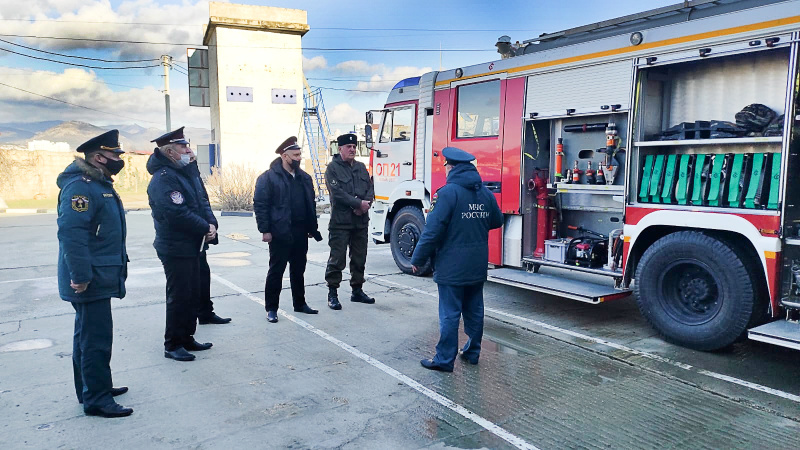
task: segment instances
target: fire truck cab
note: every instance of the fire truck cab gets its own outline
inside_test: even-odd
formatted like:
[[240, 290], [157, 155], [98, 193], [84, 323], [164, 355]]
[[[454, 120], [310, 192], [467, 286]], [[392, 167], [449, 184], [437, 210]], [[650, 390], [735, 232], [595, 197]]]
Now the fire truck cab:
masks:
[[744, 336], [800, 350], [800, 184], [795, 181], [800, 162], [800, 57], [800, 0], [697, 0], [542, 36], [509, 48], [506, 38], [497, 43], [505, 58], [403, 80], [390, 91], [374, 142], [367, 126], [376, 199], [371, 212], [371, 235], [375, 242], [389, 244], [398, 267], [410, 274], [410, 258], [424, 226], [431, 199], [446, 182], [441, 148], [454, 145], [475, 155], [478, 170], [505, 215], [505, 227], [490, 233], [489, 280], [591, 303], [600, 303], [634, 294], [641, 313], [666, 340], [695, 349], [716, 351]]

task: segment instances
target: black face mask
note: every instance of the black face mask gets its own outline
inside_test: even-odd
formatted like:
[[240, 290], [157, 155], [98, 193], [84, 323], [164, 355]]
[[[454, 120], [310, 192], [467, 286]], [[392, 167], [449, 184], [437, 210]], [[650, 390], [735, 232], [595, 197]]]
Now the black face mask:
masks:
[[113, 160], [106, 157], [107, 162], [104, 165], [111, 175], [115, 175], [119, 173], [123, 168], [125, 164], [125, 160]]
[[299, 169], [300, 167], [300, 161], [298, 160], [290, 160], [290, 162], [289, 164], [292, 169], [293, 170], [295, 171]]

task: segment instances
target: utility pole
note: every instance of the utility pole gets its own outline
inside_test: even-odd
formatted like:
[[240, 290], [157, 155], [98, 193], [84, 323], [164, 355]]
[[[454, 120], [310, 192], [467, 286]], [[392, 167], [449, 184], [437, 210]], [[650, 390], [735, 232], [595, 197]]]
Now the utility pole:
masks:
[[165, 96], [166, 116], [166, 132], [171, 131], [171, 122], [170, 105], [169, 82], [169, 72], [171, 65], [172, 57], [167, 55], [161, 55], [161, 63], [164, 68], [164, 77], [165, 85], [164, 92]]

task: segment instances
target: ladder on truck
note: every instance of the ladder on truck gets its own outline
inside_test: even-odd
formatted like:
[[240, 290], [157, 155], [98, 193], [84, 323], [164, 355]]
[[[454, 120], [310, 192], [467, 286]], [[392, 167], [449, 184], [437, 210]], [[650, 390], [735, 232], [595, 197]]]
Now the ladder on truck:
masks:
[[306, 92], [304, 96], [303, 122], [305, 130], [306, 143], [308, 147], [313, 169], [313, 176], [317, 189], [317, 200], [323, 200], [327, 193], [324, 177], [324, 170], [328, 162], [328, 143], [331, 134], [320, 87], [312, 90], [304, 78]]

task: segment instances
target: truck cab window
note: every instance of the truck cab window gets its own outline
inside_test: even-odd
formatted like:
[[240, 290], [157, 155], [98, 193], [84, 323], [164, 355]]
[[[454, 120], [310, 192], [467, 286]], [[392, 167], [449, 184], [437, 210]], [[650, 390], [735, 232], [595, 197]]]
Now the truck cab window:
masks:
[[413, 131], [413, 108], [405, 108], [393, 111], [394, 115], [392, 127], [392, 141], [407, 141], [411, 140]]
[[381, 132], [379, 142], [382, 143], [386, 143], [391, 141], [392, 131], [392, 125], [393, 111], [388, 111], [384, 113], [381, 128]]

